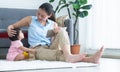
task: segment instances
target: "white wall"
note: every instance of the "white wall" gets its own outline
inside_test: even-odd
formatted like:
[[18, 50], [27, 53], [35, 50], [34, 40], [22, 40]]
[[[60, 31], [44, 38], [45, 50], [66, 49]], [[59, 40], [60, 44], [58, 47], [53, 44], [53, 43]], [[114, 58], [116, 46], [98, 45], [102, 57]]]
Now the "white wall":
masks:
[[[38, 8], [41, 4], [45, 2], [49, 2], [49, 0], [1, 0], [0, 3], [0, 8], [18, 8], [22, 9], [20, 8], [25, 9], [38, 9]], [[66, 9], [62, 10], [59, 14], [56, 15], [57, 17], [62, 15], [66, 15], [67, 13]], [[54, 10], [58, 2], [58, 0], [57, 0], [53, 3], [52, 4], [54, 8]]]
[[40, 5], [44, 2], [48, 1], [46, 0], [1, 0], [0, 3], [0, 7], [7, 8], [18, 8], [31, 9], [37, 9], [39, 6]]
[[[78, 23], [79, 23], [78, 27], [79, 33], [79, 43], [81, 46], [81, 52], [86, 52], [86, 44], [88, 43], [86, 39], [87, 39], [87, 33], [88, 27], [87, 29], [88, 25], [88, 21], [89, 23], [88, 18], [91, 18], [89, 17], [93, 15], [93, 10], [92, 12], [93, 6], [92, 9], [91, 9], [88, 11], [89, 13], [87, 17], [83, 18], [79, 18]], [[88, 4], [92, 4], [93, 5], [94, 0], [88, 0]]]

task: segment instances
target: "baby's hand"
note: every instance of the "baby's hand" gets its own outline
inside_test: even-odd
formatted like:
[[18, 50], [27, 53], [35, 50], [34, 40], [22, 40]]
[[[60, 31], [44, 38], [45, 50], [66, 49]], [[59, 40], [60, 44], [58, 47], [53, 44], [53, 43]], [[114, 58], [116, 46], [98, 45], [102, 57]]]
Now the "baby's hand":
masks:
[[53, 33], [58, 33], [61, 29], [61, 27], [57, 27], [56, 28], [55, 27], [53, 31], [55, 32]]

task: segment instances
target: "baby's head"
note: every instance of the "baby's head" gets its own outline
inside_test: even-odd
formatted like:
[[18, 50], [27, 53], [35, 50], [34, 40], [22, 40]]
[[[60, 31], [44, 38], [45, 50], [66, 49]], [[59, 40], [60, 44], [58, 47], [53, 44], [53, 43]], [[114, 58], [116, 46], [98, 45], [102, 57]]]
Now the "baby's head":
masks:
[[19, 40], [21, 40], [25, 37], [24, 36], [21, 30], [19, 29], [21, 28], [14, 28], [16, 29], [12, 29], [16, 31], [16, 35], [15, 33], [14, 36], [8, 38], [12, 41]]

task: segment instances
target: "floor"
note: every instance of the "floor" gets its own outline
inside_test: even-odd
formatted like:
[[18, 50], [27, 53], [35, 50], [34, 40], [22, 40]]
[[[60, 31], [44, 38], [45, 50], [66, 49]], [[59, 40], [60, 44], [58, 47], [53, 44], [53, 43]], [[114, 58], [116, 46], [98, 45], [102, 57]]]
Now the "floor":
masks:
[[40, 70], [34, 70], [20, 71], [13, 71], [16, 72], [120, 72], [120, 59], [111, 59], [103, 58], [99, 61], [101, 62], [99, 66], [95, 67], [89, 67], [75, 68], [70, 68], [58, 69], [54, 69]]

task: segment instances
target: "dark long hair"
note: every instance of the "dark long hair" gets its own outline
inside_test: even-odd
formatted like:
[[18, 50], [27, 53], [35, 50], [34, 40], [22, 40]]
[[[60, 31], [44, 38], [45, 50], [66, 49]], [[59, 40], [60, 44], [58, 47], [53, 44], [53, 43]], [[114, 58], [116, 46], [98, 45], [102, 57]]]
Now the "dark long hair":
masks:
[[20, 28], [14, 28], [16, 29], [12, 29], [16, 31], [16, 35], [15, 33], [14, 36], [8, 38], [12, 41], [18, 40], [18, 37], [20, 32]]
[[43, 9], [44, 10], [45, 10], [48, 15], [52, 14], [52, 16], [48, 19], [55, 21], [56, 19], [55, 18], [55, 14], [53, 8], [53, 6], [51, 4], [47, 3], [43, 3], [39, 8]]

